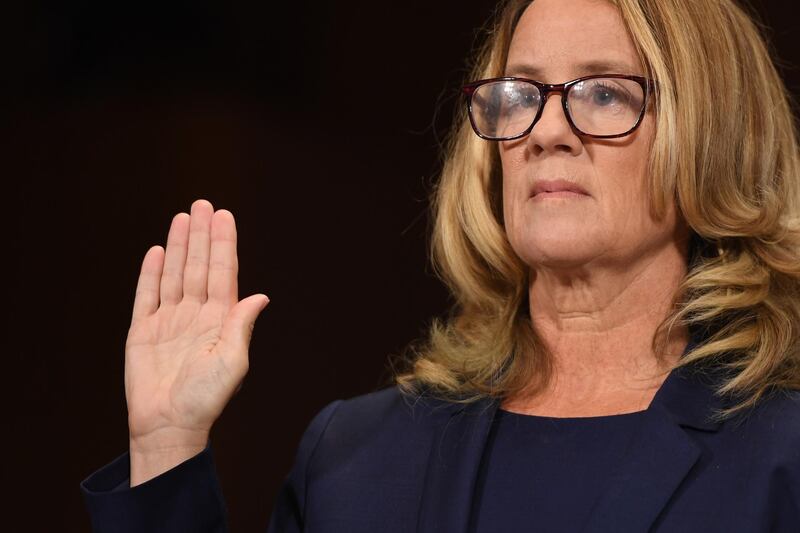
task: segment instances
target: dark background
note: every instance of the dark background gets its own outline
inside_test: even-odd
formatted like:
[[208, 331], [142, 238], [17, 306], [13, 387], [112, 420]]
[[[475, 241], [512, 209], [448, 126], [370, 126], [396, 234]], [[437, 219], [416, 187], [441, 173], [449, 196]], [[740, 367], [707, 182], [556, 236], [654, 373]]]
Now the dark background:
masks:
[[[9, 280], [10, 324], [6, 371], [6, 484], [15, 496], [8, 515], [26, 524], [25, 531], [89, 531], [89, 523], [78, 485], [84, 478], [125, 451], [128, 444], [123, 380], [124, 346], [141, 261], [148, 247], [165, 242], [171, 218], [200, 197], [235, 214], [239, 234], [240, 298], [262, 291], [272, 300], [257, 322], [251, 347], [249, 375], [213, 429], [212, 442], [233, 531], [265, 530], [275, 496], [291, 465], [299, 438], [312, 416], [330, 401], [370, 392], [388, 384], [387, 358], [424, 333], [432, 317], [446, 312], [450, 300], [433, 275], [427, 259], [427, 196], [440, 165], [440, 139], [447, 131], [476, 31], [494, 10], [494, 1], [369, 2], [115, 1], [84, 0], [20, 5], [4, 19], [5, 49], [6, 179], [10, 210], [5, 210], [15, 277]], [[764, 17], [791, 93], [800, 94], [798, 19], [790, 2], [753, 2]]]

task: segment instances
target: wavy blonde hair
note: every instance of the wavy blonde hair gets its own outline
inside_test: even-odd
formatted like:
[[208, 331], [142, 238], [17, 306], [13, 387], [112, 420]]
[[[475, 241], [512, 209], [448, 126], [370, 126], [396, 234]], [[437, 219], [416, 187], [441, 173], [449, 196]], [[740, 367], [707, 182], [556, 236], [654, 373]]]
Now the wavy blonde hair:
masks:
[[[692, 232], [686, 276], [674, 296], [672, 310], [656, 331], [651, 345], [660, 361], [672, 328], [683, 325], [704, 340], [680, 360], [677, 367], [697, 363], [726, 371], [716, 394], [738, 398], [736, 404], [714, 415], [722, 420], [756, 404], [768, 391], [800, 388], [800, 156], [789, 94], [777, 72], [756, 20], [732, 0], [610, 0], [619, 10], [649, 77], [658, 81], [653, 104], [657, 127], [649, 162], [650, 211], [657, 220], [664, 216], [669, 202], [674, 202]], [[406, 393], [424, 390], [451, 401], [468, 402], [487, 397], [501, 398], [545, 386], [552, 373], [551, 356], [532, 326], [527, 299], [529, 268], [512, 250], [503, 225], [501, 172], [496, 144], [481, 140], [472, 132], [465, 109], [460, 110], [449, 138], [442, 173], [431, 195], [432, 221], [431, 255], [435, 272], [449, 288], [455, 300], [446, 321], [434, 318], [426, 339], [410, 344], [398, 359], [404, 368], [398, 370], [392, 360], [394, 382]], [[510, 0], [501, 5], [473, 62], [469, 79], [502, 76], [513, 31], [530, 0]]]

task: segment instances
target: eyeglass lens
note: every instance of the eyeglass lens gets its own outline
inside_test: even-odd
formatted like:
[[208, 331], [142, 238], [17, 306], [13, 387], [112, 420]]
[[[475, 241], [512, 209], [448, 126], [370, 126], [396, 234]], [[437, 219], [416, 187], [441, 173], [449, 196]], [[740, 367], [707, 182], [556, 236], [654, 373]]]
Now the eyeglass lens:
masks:
[[[641, 114], [644, 102], [644, 93], [641, 85], [633, 80], [617, 78], [594, 78], [575, 83], [568, 92], [567, 100], [570, 116], [575, 127], [585, 134], [594, 135], [619, 135], [630, 131], [636, 124]], [[539, 111], [541, 96], [539, 89], [531, 83], [517, 80], [488, 82], [478, 87], [472, 96], [471, 111], [476, 128], [484, 137], [501, 139], [519, 135], [529, 128]]]

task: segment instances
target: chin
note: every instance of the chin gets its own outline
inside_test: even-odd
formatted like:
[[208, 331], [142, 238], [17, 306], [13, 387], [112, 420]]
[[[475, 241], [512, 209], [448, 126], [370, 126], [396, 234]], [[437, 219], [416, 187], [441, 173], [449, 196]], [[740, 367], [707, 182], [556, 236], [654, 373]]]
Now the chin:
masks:
[[562, 243], [557, 246], [549, 246], [527, 247], [517, 252], [520, 258], [528, 265], [533, 268], [540, 266], [551, 268], [561, 268], [566, 269], [578, 267], [585, 265], [597, 256], [597, 254], [578, 244], [572, 245]]
[[598, 240], [593, 238], [585, 228], [565, 231], [558, 231], [552, 227], [547, 231], [528, 232], [511, 240], [511, 245], [519, 256], [528, 263], [528, 259], [542, 264], [551, 262], [572, 264], [588, 260], [596, 256], [598, 251]]
[[562, 255], [543, 255], [539, 255], [525, 259], [525, 263], [531, 268], [544, 267], [552, 269], [569, 270], [582, 267], [588, 263], [592, 258], [584, 255], [570, 255], [566, 254]]

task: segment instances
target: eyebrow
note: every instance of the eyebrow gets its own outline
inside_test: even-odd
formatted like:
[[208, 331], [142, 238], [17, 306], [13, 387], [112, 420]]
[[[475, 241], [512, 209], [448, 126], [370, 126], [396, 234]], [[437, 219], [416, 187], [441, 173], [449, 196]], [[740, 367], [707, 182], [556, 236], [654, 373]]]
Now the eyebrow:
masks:
[[[578, 77], [587, 75], [598, 74], [636, 74], [637, 69], [626, 63], [614, 61], [592, 61], [582, 63], [576, 66], [574, 70]], [[518, 76], [520, 75], [542, 81], [538, 78], [542, 77], [543, 69], [529, 64], [514, 64], [506, 67], [505, 76]]]

